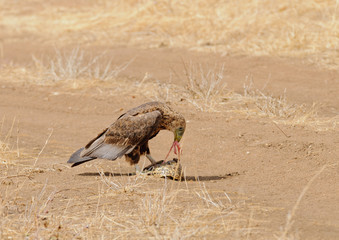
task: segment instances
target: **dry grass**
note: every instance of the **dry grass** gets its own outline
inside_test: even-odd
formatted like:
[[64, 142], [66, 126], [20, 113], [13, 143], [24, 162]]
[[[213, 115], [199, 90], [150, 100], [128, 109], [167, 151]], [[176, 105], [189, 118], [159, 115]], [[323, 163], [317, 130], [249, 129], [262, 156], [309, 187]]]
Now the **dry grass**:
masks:
[[[0, 166], [4, 164], [7, 168], [9, 163], [10, 164], [13, 162], [10, 160], [20, 157], [19, 144], [19, 140], [17, 135], [15, 141], [13, 141], [14, 135], [13, 130], [14, 132], [15, 125], [17, 124], [15, 119], [13, 119], [11, 126], [7, 132], [4, 132], [5, 117], [2, 118], [0, 129]], [[11, 141], [12, 143], [9, 142]]]
[[[4, 126], [6, 122], [4, 117], [1, 123], [0, 134], [0, 184], [7, 184], [11, 185], [12, 181], [11, 179], [24, 177], [30, 179], [33, 174], [38, 173], [42, 173], [52, 169], [45, 169], [37, 167], [36, 166], [37, 163], [41, 154], [44, 150], [51, 136], [53, 131], [52, 130], [41, 150], [37, 153], [33, 151], [27, 152], [28, 151], [23, 152], [19, 147], [19, 131], [18, 122], [14, 119], [8, 130], [4, 131]], [[16, 127], [16, 133], [13, 132]], [[6, 135], [2, 133], [6, 131]]]
[[55, 56], [49, 59], [39, 58], [32, 56], [33, 66], [20, 66], [13, 63], [0, 65], [0, 76], [4, 81], [15, 82], [23, 82], [32, 83], [40, 85], [53, 85], [60, 84], [68, 88], [78, 89], [84, 87], [90, 87], [100, 82], [102, 85], [109, 84], [117, 80], [119, 74], [127, 68], [135, 59], [132, 59], [117, 66], [112, 66], [112, 59], [108, 59], [105, 52], [97, 56], [91, 56], [82, 49], [81, 50], [78, 46], [70, 51], [63, 51], [55, 48]]
[[[135, 185], [121, 177], [115, 176], [113, 180], [106, 176], [95, 182], [98, 186], [98, 192], [93, 195], [74, 196], [79, 190], [75, 188], [58, 190], [46, 180], [44, 184], [28, 183], [30, 188], [30, 200], [24, 196], [25, 192], [22, 188], [26, 182], [17, 182], [7, 186], [6, 192], [3, 184], [1, 188], [0, 215], [2, 219], [0, 226], [0, 239], [39, 239], [43, 238], [54, 239], [77, 238], [81, 239], [94, 238], [127, 238], [138, 239], [143, 238], [166, 239], [182, 239], [220, 237], [234, 237], [238, 239], [247, 239], [249, 234], [260, 234], [261, 228], [250, 226], [249, 221], [255, 225], [262, 222], [249, 216], [250, 211], [245, 201], [234, 199], [233, 202], [227, 194], [209, 190], [204, 186], [199, 189], [193, 190], [183, 189], [181, 183], [164, 181], [155, 185], [148, 179], [139, 178], [135, 176], [130, 176]], [[202, 200], [197, 202], [195, 206], [191, 206], [190, 201], [196, 200], [197, 194]], [[135, 189], [132, 191], [121, 191], [121, 187], [115, 188], [117, 182], [120, 182], [122, 189]], [[206, 199], [202, 196], [208, 196], [208, 204]]]
[[256, 116], [267, 117], [278, 123], [296, 126], [306, 126], [316, 130], [323, 131], [336, 128], [339, 123], [338, 117], [330, 118], [322, 117], [318, 116], [317, 111], [319, 104], [315, 103], [310, 106], [303, 104], [295, 104], [288, 101], [286, 97], [286, 88], [282, 95], [276, 97], [262, 91], [254, 88], [252, 80], [248, 84], [244, 84], [244, 90], [243, 94], [238, 94], [234, 95], [235, 99], [241, 102], [241, 106], [237, 112], [242, 112], [250, 116]]
[[44, 61], [35, 59], [35, 68], [27, 68], [15, 66], [3, 66], [0, 72], [0, 76], [2, 76], [10, 81], [33, 82], [37, 84], [50, 85], [61, 83], [63, 88], [71, 88], [75, 89], [96, 87], [102, 93], [114, 95], [131, 95], [138, 94], [143, 95], [153, 100], [168, 102], [186, 101], [200, 111], [215, 112], [230, 112], [240, 114], [247, 117], [267, 117], [281, 124], [308, 126], [318, 130], [322, 130], [335, 129], [339, 123], [338, 117], [331, 118], [322, 118], [317, 115], [318, 104], [314, 104], [310, 106], [294, 104], [289, 102], [286, 97], [286, 90], [279, 96], [273, 96], [255, 87], [250, 75], [244, 81], [243, 93], [236, 93], [231, 89], [227, 88], [227, 84], [224, 79], [224, 65], [219, 66], [215, 65], [213, 69], [209, 69], [201, 64], [189, 62], [190, 63], [183, 62], [185, 72], [182, 80], [185, 84], [184, 88], [174, 84], [162, 83], [155, 81], [146, 73], [143, 79], [139, 81], [119, 78], [119, 73], [128, 67], [133, 60], [111, 69], [110, 61], [106, 62], [102, 60], [102, 56], [90, 57], [85, 59], [85, 54], [83, 50], [76, 48], [66, 54], [56, 49], [56, 57], [50, 60], [47, 65]]
[[252, 109], [246, 109], [247, 113], [261, 116], [268, 117], [275, 120], [279, 120], [285, 123], [295, 125], [303, 125], [308, 123], [313, 119], [317, 118], [316, 104], [314, 104], [308, 108], [305, 104], [300, 105], [291, 103], [288, 102], [286, 96], [286, 88], [282, 95], [276, 97], [264, 93], [258, 89], [255, 89], [251, 80], [248, 84], [244, 84], [244, 91], [242, 95], [243, 101], [247, 106], [252, 105]]
[[39, 75], [35, 78], [39, 79], [42, 84], [51, 82], [68, 81], [72, 83], [73, 88], [77, 88], [83, 81], [112, 81], [116, 79], [120, 73], [126, 69], [133, 59], [118, 66], [111, 66], [112, 59], [107, 61], [103, 60], [105, 52], [98, 56], [92, 57], [88, 57], [84, 50], [82, 50], [78, 47], [72, 50], [68, 53], [62, 52], [59, 49], [55, 49], [55, 57], [47, 61], [39, 60], [33, 56], [37, 72]]
[[5, 36], [15, 38], [21, 34], [30, 34], [44, 41], [53, 41], [57, 38], [59, 43], [78, 43], [105, 44], [109, 43], [135, 45], [146, 47], [182, 47], [196, 50], [221, 52], [227, 54], [267, 55], [294, 57], [301, 57], [319, 65], [330, 68], [337, 68], [339, 60], [338, 47], [338, 31], [339, 19], [338, 0], [319, 1], [315, 0], [284, 2], [268, 1], [222, 1], [218, 0], [210, 1], [202, 0], [191, 2], [184, 2], [176, 0], [168, 1], [135, 0], [123, 1], [101, 1], [81, 2], [68, 6], [64, 3], [60, 3], [34, 0], [20, 3], [20, 8], [16, 7], [16, 3], [9, 3], [3, 0], [0, 4], [1, 13]]
[[[187, 184], [167, 180], [144, 178], [137, 176], [131, 176], [127, 177], [106, 175], [98, 170], [100, 177], [92, 183], [88, 182], [86, 187], [93, 190], [93, 186], [97, 185], [97, 192], [80, 194], [78, 186], [58, 189], [46, 179], [43, 184], [32, 181], [23, 181], [1, 182], [0, 189], [1, 198], [0, 203], [0, 239], [58, 239], [75, 238], [79, 239], [98, 238], [127, 238], [138, 239], [143, 238], [172, 239], [215, 238], [246, 239], [265, 236], [266, 231], [263, 227], [268, 220], [256, 219], [257, 214], [261, 215], [263, 210], [267, 216], [267, 209], [247, 204], [241, 197], [231, 197], [228, 193], [210, 189], [204, 183], [200, 182], [187, 188]], [[279, 236], [274, 236], [279, 239], [299, 239], [293, 229], [293, 218], [302, 199], [312, 183], [324, 170], [325, 165], [305, 186], [292, 210], [288, 213], [286, 223]], [[190, 205], [193, 200], [195, 205]]]
[[[166, 102], [187, 101], [196, 108], [201, 111], [215, 112], [220, 111], [220, 103], [225, 95], [229, 95], [230, 89], [226, 88], [227, 84], [224, 80], [224, 65], [220, 66], [221, 67], [216, 66], [212, 69], [205, 70], [205, 66], [200, 64], [188, 63], [183, 62], [185, 70], [184, 74], [185, 78], [180, 81], [186, 84], [182, 87], [174, 84], [161, 83], [152, 81], [147, 81], [147, 77], [135, 86], [137, 91], [145, 95], [154, 100], [162, 101]], [[181, 76], [177, 75], [177, 76], [180, 80]]]
[[308, 182], [303, 189], [300, 194], [295, 204], [292, 209], [288, 212], [285, 225], [281, 230], [281, 231], [280, 235], [275, 237], [279, 240], [290, 240], [299, 239], [299, 238], [296, 234], [292, 232], [292, 228], [294, 223], [293, 218], [295, 217], [296, 213], [301, 201], [313, 182], [314, 182], [317, 177], [326, 169], [327, 165], [324, 165]]
[[186, 99], [190, 102], [197, 107], [202, 110], [214, 109], [214, 106], [220, 101], [220, 97], [225, 93], [226, 84], [223, 80], [224, 74], [224, 64], [218, 70], [216, 67], [205, 72], [201, 64], [195, 65], [191, 62], [188, 66], [184, 63], [185, 68], [186, 82], [187, 80], [186, 89]]
[[[27, 202], [22, 203], [22, 196], [20, 195], [20, 191], [25, 183], [26, 182], [19, 184], [19, 185], [17, 190], [7, 191], [2, 195], [2, 199], [0, 207], [0, 214], [2, 219], [0, 227], [0, 235], [1, 239], [40, 239], [45, 237], [58, 239], [58, 232], [60, 224], [59, 220], [62, 216], [56, 216], [54, 221], [46, 221], [50, 216], [48, 213], [50, 204], [53, 200], [56, 193], [52, 192], [47, 194], [46, 191], [47, 182], [36, 195], [34, 194], [31, 195], [31, 200]], [[32, 185], [31, 189], [35, 189]]]
[[286, 90], [279, 96], [273, 96], [254, 87], [253, 82], [250, 77], [244, 80], [244, 84], [243, 93], [237, 93], [227, 87], [227, 83], [223, 80], [224, 76], [223, 72], [224, 66], [217, 68], [206, 70], [201, 64], [183, 63], [185, 66], [185, 74], [186, 78], [181, 81], [187, 83], [184, 89], [176, 85], [170, 84], [164, 84], [142, 81], [142, 83], [134, 86], [139, 94], [144, 94], [152, 99], [168, 102], [173, 102], [185, 100], [200, 111], [215, 112], [230, 112], [240, 114], [247, 117], [262, 117], [271, 119], [276, 122], [289, 125], [307, 126], [317, 130], [324, 130], [335, 129], [339, 123], [338, 117], [330, 118], [323, 118], [318, 116], [317, 112], [318, 104], [315, 103], [310, 106], [291, 103], [286, 97]]

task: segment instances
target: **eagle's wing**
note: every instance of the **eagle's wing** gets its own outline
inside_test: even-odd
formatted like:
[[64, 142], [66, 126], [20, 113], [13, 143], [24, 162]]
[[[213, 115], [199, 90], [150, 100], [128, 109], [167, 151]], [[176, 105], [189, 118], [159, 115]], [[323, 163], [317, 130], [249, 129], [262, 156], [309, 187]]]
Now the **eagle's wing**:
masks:
[[161, 118], [161, 114], [158, 110], [146, 113], [138, 114], [134, 116], [125, 116], [119, 119], [106, 129], [94, 139], [87, 144], [85, 148], [80, 155], [82, 157], [87, 157], [102, 158], [107, 159], [114, 160], [124, 155], [129, 153], [138, 145], [143, 142], [148, 140], [158, 129], [159, 122]]

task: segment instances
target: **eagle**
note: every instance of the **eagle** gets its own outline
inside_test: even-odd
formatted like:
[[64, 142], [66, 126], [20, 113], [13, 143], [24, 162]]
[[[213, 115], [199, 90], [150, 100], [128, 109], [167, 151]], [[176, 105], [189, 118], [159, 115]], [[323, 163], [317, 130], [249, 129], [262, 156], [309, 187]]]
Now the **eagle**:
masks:
[[68, 161], [74, 167], [86, 162], [99, 158], [113, 161], [120, 157], [125, 156], [126, 161], [135, 166], [136, 171], [140, 171], [138, 164], [141, 155], [145, 155], [153, 165], [157, 163], [151, 155], [148, 143], [150, 139], [154, 138], [161, 130], [168, 130], [174, 133], [174, 140], [170, 149], [164, 161], [165, 162], [172, 149], [174, 149], [174, 153], [180, 155], [181, 149], [179, 143], [183, 136], [186, 126], [185, 118], [179, 113], [175, 111], [165, 103], [155, 101], [146, 103], [132, 109], [123, 114], [112, 124], [101, 132], [84, 147], [81, 148], [72, 154]]

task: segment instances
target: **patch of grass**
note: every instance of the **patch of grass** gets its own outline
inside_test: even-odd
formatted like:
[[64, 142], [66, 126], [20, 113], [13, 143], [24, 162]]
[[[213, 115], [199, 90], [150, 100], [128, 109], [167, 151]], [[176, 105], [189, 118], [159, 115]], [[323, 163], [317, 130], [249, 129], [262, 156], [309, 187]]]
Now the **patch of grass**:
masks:
[[[338, 0], [331, 0], [319, 1], [315, 0], [286, 2], [279, 2], [267, 0], [257, 1], [226, 1], [216, 0], [212, 1], [200, 0], [192, 2], [183, 2], [178, 0], [166, 1], [138, 0], [118, 1], [101, 0], [81, 2], [76, 8], [51, 1], [44, 1], [35, 11], [31, 1], [18, 4], [0, 0], [1, 14], [4, 25], [3, 31], [7, 38], [16, 38], [22, 34], [30, 34], [43, 41], [57, 41], [67, 44], [76, 42], [80, 44], [85, 44], [89, 42], [102, 45], [114, 43], [118, 45], [135, 45], [150, 48], [166, 47], [187, 48], [202, 51], [210, 51], [219, 52], [226, 55], [238, 54], [253, 55], [268, 55], [290, 57], [301, 57], [321, 66], [336, 69], [338, 65], [338, 37], [339, 15]], [[42, 1], [33, 1], [38, 4]]]
[[[137, 87], [141, 88], [141, 92], [149, 96], [155, 100], [167, 102], [186, 101], [201, 111], [208, 111], [213, 112], [220, 111], [219, 105], [222, 100], [223, 96], [228, 95], [230, 90], [226, 88], [227, 85], [224, 80], [224, 66], [219, 67], [215, 66], [213, 69], [205, 70], [206, 68], [201, 64], [194, 64], [191, 62], [187, 64], [183, 62], [185, 70], [185, 78], [181, 80], [186, 85], [183, 87], [173, 84], [146, 82]], [[151, 89], [154, 91], [144, 91], [144, 89]]]
[[221, 94], [223, 94], [227, 84], [223, 81], [224, 73], [224, 64], [218, 69], [209, 69], [207, 72], [203, 70], [202, 64], [196, 65], [191, 63], [187, 66], [184, 62], [185, 69], [186, 83], [186, 96], [188, 101], [197, 106], [202, 110], [206, 110], [213, 109], [215, 105], [219, 102]]
[[296, 124], [302, 124], [303, 122], [307, 122], [307, 120], [317, 117], [316, 105], [314, 104], [309, 108], [302, 104], [303, 105], [292, 104], [287, 101], [286, 94], [286, 88], [281, 96], [276, 97], [264, 93], [258, 89], [253, 89], [253, 81], [248, 84], [244, 84], [244, 92], [242, 96], [245, 102], [250, 103], [256, 107], [256, 114], [260, 116], [266, 116], [270, 118], [281, 120], [286, 120]]
[[[249, 216], [247, 206], [244, 202], [236, 200], [231, 205], [229, 196], [216, 194], [218, 199], [211, 197], [213, 192], [205, 187], [201, 188], [205, 195], [208, 195], [212, 202], [222, 202], [229, 204], [229, 208], [221, 208], [208, 204], [203, 200], [193, 206], [189, 203], [196, 199], [199, 190], [188, 190], [179, 182], [175, 182], [159, 179], [141, 178], [137, 176], [128, 176], [130, 180], [126, 181], [123, 176], [115, 176], [114, 184], [106, 179], [100, 177], [95, 182], [98, 186], [98, 193], [81, 195], [77, 187], [58, 190], [46, 180], [44, 184], [38, 184], [33, 181], [27, 183], [30, 187], [30, 198], [25, 197], [22, 188], [25, 182], [13, 183], [7, 187], [9, 191], [1, 191], [0, 214], [2, 220], [0, 224], [0, 239], [21, 238], [104, 238], [110, 238], [114, 237], [123, 238], [144, 238], [167, 239], [235, 236], [239, 239], [245, 239], [247, 235], [248, 221]], [[132, 183], [138, 183], [133, 191], [126, 191], [122, 189], [130, 189]], [[260, 233], [260, 228], [253, 228], [253, 234]], [[3, 183], [0, 189], [4, 189]]]
[[[188, 200], [195, 198], [194, 193], [186, 190], [171, 188], [169, 183], [165, 181], [161, 188], [154, 189], [146, 191], [139, 191], [140, 197], [138, 201], [136, 213], [131, 214], [127, 214], [128, 219], [117, 219], [112, 216], [109, 217], [112, 223], [122, 227], [124, 231], [128, 231], [127, 236], [135, 235], [146, 237], [151, 237], [157, 239], [170, 239], [178, 237], [185, 238], [222, 235], [223, 236], [231, 235], [240, 231], [246, 224], [245, 216], [238, 215], [235, 211], [241, 211], [242, 206], [236, 207], [228, 212], [220, 212], [220, 209], [215, 209], [210, 206], [206, 206], [203, 202], [197, 204], [194, 208], [185, 204]], [[182, 202], [183, 198], [187, 200]], [[216, 229], [218, 233], [215, 234]]]
[[[253, 87], [253, 83], [251, 80], [248, 84], [244, 84], [244, 90], [243, 94], [237, 94], [233, 95], [234, 99], [240, 103], [239, 109], [235, 110], [238, 112], [242, 112], [250, 116], [254, 116], [267, 117], [278, 123], [296, 126], [296, 125], [309, 127], [321, 131], [325, 131], [331, 129], [335, 129], [339, 123], [338, 116], [333, 118], [319, 117], [317, 111], [320, 104], [314, 103], [310, 106], [306, 106], [305, 104], [299, 104], [291, 103], [286, 97], [286, 89], [281, 96], [276, 97], [265, 93], [260, 90]], [[232, 103], [232, 97], [229, 99]]]
[[112, 66], [112, 59], [107, 61], [103, 60], [105, 52], [98, 56], [88, 58], [83, 50], [81, 50], [77, 47], [68, 53], [62, 52], [57, 49], [55, 50], [56, 54], [54, 58], [49, 59], [46, 64], [43, 60], [39, 60], [33, 56], [36, 68], [41, 75], [37, 77], [43, 82], [50, 82], [69, 81], [73, 82], [73, 88], [77, 88], [81, 81], [111, 81], [116, 79], [121, 72], [125, 70], [128, 66], [134, 59], [131, 60], [119, 66]]

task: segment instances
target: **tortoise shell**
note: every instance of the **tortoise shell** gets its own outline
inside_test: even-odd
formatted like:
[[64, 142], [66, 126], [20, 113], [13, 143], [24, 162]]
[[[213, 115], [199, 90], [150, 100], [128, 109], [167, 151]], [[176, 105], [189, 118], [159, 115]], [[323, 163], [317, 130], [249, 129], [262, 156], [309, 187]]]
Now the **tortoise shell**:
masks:
[[148, 175], [152, 175], [156, 177], [168, 177], [173, 179], [174, 180], [179, 180], [182, 178], [183, 174], [182, 167], [178, 159], [174, 158], [173, 159], [168, 161], [164, 163], [164, 160], [163, 160], [156, 162], [156, 164], [145, 167], [142, 172], [147, 174]]

